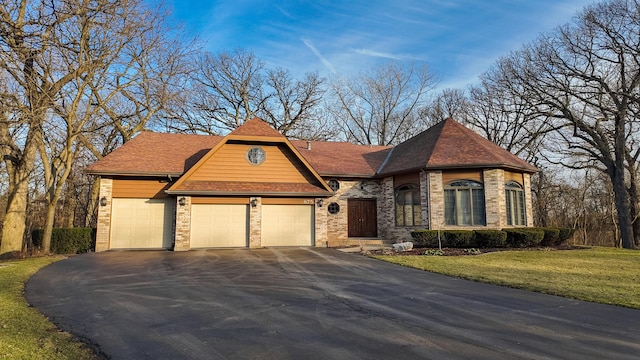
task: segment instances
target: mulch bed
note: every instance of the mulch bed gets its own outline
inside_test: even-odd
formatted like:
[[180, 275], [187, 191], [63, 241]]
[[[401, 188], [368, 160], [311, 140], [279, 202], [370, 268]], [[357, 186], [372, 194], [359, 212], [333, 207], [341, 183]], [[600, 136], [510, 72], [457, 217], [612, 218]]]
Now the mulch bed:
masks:
[[518, 248], [487, 248], [475, 249], [453, 248], [442, 248], [442, 254], [434, 254], [439, 248], [413, 248], [415, 249], [399, 252], [395, 252], [388, 249], [375, 250], [367, 251], [367, 255], [395, 255], [399, 256], [416, 255], [423, 255], [456, 256], [468, 256], [479, 255], [492, 252], [505, 251], [544, 251], [567, 250], [574, 250], [587, 249], [590, 247], [567, 245], [560, 245], [562, 246], [546, 247]]

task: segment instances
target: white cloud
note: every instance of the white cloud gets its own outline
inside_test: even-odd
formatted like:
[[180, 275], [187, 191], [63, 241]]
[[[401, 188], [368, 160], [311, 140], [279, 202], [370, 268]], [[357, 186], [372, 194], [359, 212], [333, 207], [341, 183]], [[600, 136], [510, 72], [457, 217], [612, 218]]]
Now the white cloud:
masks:
[[337, 73], [334, 67], [320, 52], [311, 42], [310, 40], [304, 38], [300, 38], [302, 41], [315, 55], [331, 73], [335, 75]]
[[390, 53], [378, 52], [373, 50], [367, 49], [354, 49], [355, 52], [359, 54], [364, 55], [389, 59], [398, 60], [406, 59], [408, 57], [403, 55], [398, 55]]

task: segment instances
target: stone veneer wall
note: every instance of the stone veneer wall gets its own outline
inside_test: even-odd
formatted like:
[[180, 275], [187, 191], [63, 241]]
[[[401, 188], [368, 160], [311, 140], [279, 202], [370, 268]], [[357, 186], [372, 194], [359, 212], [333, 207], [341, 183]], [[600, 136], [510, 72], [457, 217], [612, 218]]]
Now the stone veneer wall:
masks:
[[[332, 197], [324, 199], [324, 204], [320, 211], [324, 211], [326, 215], [326, 228], [327, 246], [333, 247], [345, 245], [348, 238], [348, 210], [347, 203], [349, 198], [373, 199], [377, 199], [378, 227], [379, 236], [381, 231], [381, 215], [383, 211], [382, 204], [380, 184], [378, 180], [358, 180], [336, 179], [340, 182], [340, 187]], [[328, 205], [333, 202], [337, 202], [340, 207], [339, 213], [335, 214], [328, 214]], [[332, 178], [326, 178], [327, 181]]]
[[257, 206], [253, 207], [249, 204], [249, 248], [256, 248], [261, 247], [261, 234], [262, 228], [261, 228], [262, 198], [260, 197], [254, 197], [257, 201]]
[[[174, 227], [174, 251], [185, 251], [190, 249], [191, 223], [191, 196], [179, 196], [176, 199], [175, 229]], [[180, 206], [178, 202], [181, 197], [185, 198], [185, 205]]]
[[97, 252], [104, 251], [109, 249], [110, 241], [111, 218], [112, 204], [112, 194], [113, 180], [108, 178], [101, 178], [100, 182], [99, 199], [106, 198], [107, 202], [106, 206], [98, 206], [97, 226], [96, 235], [96, 242], [95, 251]]

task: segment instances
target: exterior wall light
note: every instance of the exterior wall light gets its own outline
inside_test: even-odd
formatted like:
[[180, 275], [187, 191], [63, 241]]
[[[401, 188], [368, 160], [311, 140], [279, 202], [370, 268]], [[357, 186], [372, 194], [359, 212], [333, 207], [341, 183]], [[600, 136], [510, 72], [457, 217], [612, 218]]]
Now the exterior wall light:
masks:
[[258, 202], [257, 198], [252, 198], [251, 197], [250, 202], [251, 207], [257, 207]]
[[99, 201], [100, 205], [101, 206], [103, 207], [107, 205], [107, 199], [104, 195], [103, 197], [101, 197]]
[[318, 199], [317, 202], [317, 206], [321, 208], [323, 205], [323, 199]]
[[178, 199], [178, 203], [180, 206], [184, 206], [186, 204], [186, 200], [185, 197], [181, 197]]

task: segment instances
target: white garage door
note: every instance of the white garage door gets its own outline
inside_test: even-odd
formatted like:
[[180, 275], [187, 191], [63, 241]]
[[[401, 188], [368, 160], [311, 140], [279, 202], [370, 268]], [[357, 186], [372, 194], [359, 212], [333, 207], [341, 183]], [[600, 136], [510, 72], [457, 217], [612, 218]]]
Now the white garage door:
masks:
[[247, 246], [248, 206], [235, 204], [193, 204], [191, 210], [191, 248], [232, 247], [245, 247]]
[[312, 246], [314, 241], [313, 222], [313, 205], [262, 205], [262, 229], [261, 240], [262, 246]]
[[172, 245], [172, 231], [174, 219], [174, 199], [144, 199], [114, 198], [112, 201], [112, 217], [110, 243], [111, 249], [151, 249], [170, 248]]

